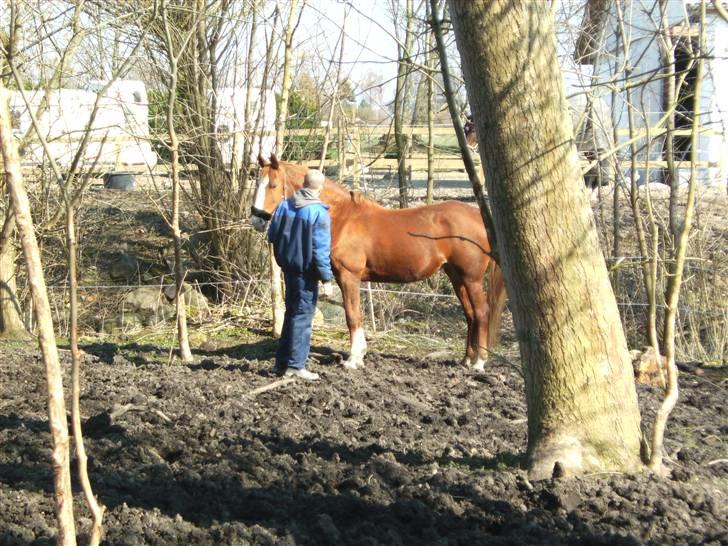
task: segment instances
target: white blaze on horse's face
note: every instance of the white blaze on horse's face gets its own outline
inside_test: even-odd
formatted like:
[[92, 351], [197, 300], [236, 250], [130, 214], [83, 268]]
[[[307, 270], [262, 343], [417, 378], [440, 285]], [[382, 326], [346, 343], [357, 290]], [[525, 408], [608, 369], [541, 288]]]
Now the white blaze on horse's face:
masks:
[[264, 211], [266, 192], [269, 182], [268, 176], [263, 176], [258, 182], [253, 207], [253, 212], [251, 215], [251, 224], [257, 231], [262, 232], [266, 230], [268, 222], [264, 217], [256, 216], [255, 211]]

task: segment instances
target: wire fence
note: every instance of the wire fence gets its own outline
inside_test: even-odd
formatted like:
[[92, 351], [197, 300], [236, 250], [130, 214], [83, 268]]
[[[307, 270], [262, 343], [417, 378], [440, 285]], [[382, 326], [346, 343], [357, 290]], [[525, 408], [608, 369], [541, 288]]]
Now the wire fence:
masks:
[[[365, 285], [360, 287], [360, 292], [367, 294], [375, 294], [416, 298], [439, 299], [449, 300], [457, 303], [458, 297], [451, 293], [443, 293], [435, 290], [425, 291], [396, 289], [379, 286], [369, 287]], [[161, 293], [167, 289], [175, 287], [175, 283], [162, 283], [112, 284], [93, 284], [76, 286], [79, 291], [124, 291], [128, 292], [142, 288], [151, 288], [158, 289]], [[269, 280], [243, 279], [240, 280], [212, 281], [196, 282], [192, 284], [200, 286], [218, 287], [245, 287], [249, 289], [255, 287], [260, 294], [266, 294], [269, 289]], [[681, 304], [678, 308], [678, 312], [689, 313], [700, 313], [710, 316], [727, 311], [725, 306], [708, 307], [699, 305]], [[645, 309], [651, 306], [647, 301], [617, 301], [617, 306], [621, 308], [634, 308]], [[65, 296], [70, 288], [68, 283], [47, 286], [49, 290], [60, 293]], [[639, 256], [628, 256], [626, 257], [607, 257], [608, 261], [623, 261], [627, 259], [642, 263], [646, 258]], [[725, 272], [716, 269], [703, 268], [702, 271], [709, 271], [727, 279]], [[657, 302], [656, 307], [660, 309], [666, 309], [665, 305]], [[266, 304], [266, 300], [258, 303]]]

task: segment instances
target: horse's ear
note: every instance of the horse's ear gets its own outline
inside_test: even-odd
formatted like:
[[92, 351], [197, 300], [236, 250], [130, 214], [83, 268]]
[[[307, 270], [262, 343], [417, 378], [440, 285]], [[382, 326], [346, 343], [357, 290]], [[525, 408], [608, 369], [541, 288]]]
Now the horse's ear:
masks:
[[263, 158], [262, 153], [259, 153], [258, 158], [257, 157], [258, 161], [260, 167], [263, 167], [267, 165], [267, 161]]
[[271, 168], [275, 170], [279, 169], [279, 161], [275, 153], [271, 153], [270, 160]]

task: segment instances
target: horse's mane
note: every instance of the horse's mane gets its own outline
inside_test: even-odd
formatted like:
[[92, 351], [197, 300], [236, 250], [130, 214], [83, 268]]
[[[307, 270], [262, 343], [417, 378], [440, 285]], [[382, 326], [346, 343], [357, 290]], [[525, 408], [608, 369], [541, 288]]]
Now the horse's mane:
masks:
[[[351, 190], [340, 182], [325, 176], [325, 189], [330, 192], [333, 191], [336, 196], [340, 198], [344, 198], [348, 195], [351, 202], [357, 205], [370, 203], [377, 206], [382, 206], [371, 198], [365, 196], [358, 191]], [[309, 167], [300, 164], [285, 162], [280, 162], [279, 165], [286, 169], [286, 179], [290, 181], [299, 189], [302, 185], [304, 176]], [[296, 182], [289, 178], [292, 174], [291, 171], [293, 171]]]

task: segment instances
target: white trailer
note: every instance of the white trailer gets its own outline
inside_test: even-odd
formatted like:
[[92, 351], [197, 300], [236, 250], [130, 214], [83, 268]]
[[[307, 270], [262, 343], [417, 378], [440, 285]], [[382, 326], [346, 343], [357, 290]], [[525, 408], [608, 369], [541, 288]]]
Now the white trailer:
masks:
[[[153, 168], [157, 163], [158, 158], [150, 143], [148, 115], [149, 105], [144, 82], [133, 80], [118, 80], [112, 84], [100, 100], [97, 115], [90, 129], [91, 133], [89, 142], [81, 161], [82, 166], [120, 170], [126, 167], [138, 167]], [[41, 89], [26, 91], [32, 111], [36, 113], [45, 95], [47, 103], [38, 121], [42, 132], [49, 145], [50, 154], [61, 167], [68, 167], [74, 158], [89, 122], [98, 93], [104, 87], [104, 82], [93, 81], [84, 89], [58, 89], [47, 92]], [[29, 133], [32, 137], [22, 160], [24, 166], [33, 166], [42, 164], [44, 160], [43, 148], [31, 129], [32, 121], [25, 102], [19, 91], [11, 93], [10, 102], [15, 134], [19, 139]]]
[[216, 128], [217, 139], [224, 163], [229, 168], [242, 165], [243, 155], [247, 139], [250, 152], [250, 161], [255, 161], [259, 153], [267, 157], [274, 151], [275, 141], [276, 101], [273, 90], [255, 88], [251, 90], [251, 103], [247, 113], [247, 121], [245, 109], [247, 90], [242, 88], [219, 88], [215, 96], [217, 103]]

